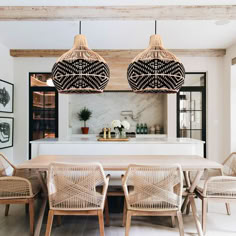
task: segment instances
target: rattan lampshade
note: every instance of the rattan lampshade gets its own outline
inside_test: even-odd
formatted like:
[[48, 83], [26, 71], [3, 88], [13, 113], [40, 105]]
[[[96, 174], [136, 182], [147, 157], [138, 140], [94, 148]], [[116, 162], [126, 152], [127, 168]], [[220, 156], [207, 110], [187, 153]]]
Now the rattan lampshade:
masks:
[[61, 56], [54, 65], [52, 69], [52, 76], [53, 82], [55, 86], [59, 93], [102, 93], [107, 84], [109, 80], [110, 73], [109, 68], [107, 64], [103, 58], [93, 51], [88, 48], [87, 40], [84, 35], [79, 34], [75, 36], [74, 44], [73, 48]]
[[145, 50], [136, 56], [132, 62], [128, 67], [127, 76], [129, 84], [133, 91], [137, 93], [177, 93], [183, 84], [185, 76], [185, 70], [183, 65], [174, 54], [165, 49], [164, 49], [160, 35], [151, 35], [150, 40], [149, 47]]

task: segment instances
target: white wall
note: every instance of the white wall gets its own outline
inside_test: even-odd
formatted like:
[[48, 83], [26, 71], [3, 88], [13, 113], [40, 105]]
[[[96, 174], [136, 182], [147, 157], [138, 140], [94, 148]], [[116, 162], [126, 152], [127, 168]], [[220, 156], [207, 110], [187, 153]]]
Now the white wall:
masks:
[[[185, 66], [187, 72], [207, 72], [207, 133], [207, 139], [208, 145], [207, 154], [209, 159], [215, 160], [220, 162], [224, 159], [226, 151], [225, 150], [225, 135], [226, 137], [224, 110], [225, 109], [224, 102], [224, 93], [222, 92], [224, 85], [223, 62], [223, 58], [205, 57], [183, 57], [180, 58]], [[14, 58], [14, 76], [15, 86], [17, 89], [15, 99], [15, 130], [14, 161], [16, 163], [20, 163], [27, 159], [28, 153], [28, 104], [29, 72], [50, 72], [56, 58]], [[68, 95], [59, 95], [59, 137], [65, 137], [68, 133], [67, 129], [68, 125], [68, 115], [69, 111], [68, 100]], [[170, 136], [176, 136], [176, 102], [175, 95], [168, 95], [168, 132]]]
[[[13, 60], [12, 58], [9, 54], [9, 49], [4, 46], [0, 44], [0, 79], [13, 83]], [[4, 154], [10, 161], [13, 161], [13, 148], [7, 148], [5, 149], [1, 149], [0, 152]], [[1, 113], [0, 111], [0, 116], [5, 117], [14, 117], [14, 113]], [[15, 89], [16, 91], [16, 88]]]
[[236, 152], [236, 118], [236, 65], [232, 65], [231, 68], [231, 132], [231, 152]]
[[27, 160], [28, 156], [29, 125], [28, 126], [29, 120], [29, 72], [50, 72], [52, 67], [55, 62], [56, 58], [14, 58], [14, 81], [16, 89], [15, 96], [15, 133], [14, 156], [14, 161], [16, 164], [21, 163], [26, 160]]
[[224, 95], [223, 90], [224, 82], [223, 57], [179, 57], [184, 65], [187, 72], [207, 72], [207, 108], [207, 155], [208, 159], [214, 160], [220, 162], [225, 159], [225, 140], [226, 132], [224, 128]]
[[226, 146], [225, 155], [227, 155], [232, 152], [236, 150], [236, 134], [235, 130], [236, 126], [235, 127], [236, 111], [235, 97], [236, 89], [236, 77], [235, 66], [232, 66], [232, 59], [236, 57], [236, 43], [226, 50], [226, 55], [224, 58], [224, 92], [225, 90], [224, 99], [224, 111], [225, 117], [224, 126], [226, 134], [224, 138], [225, 138], [225, 144]]
[[138, 118], [134, 119], [128, 115], [126, 116], [127, 121], [130, 123], [130, 127], [129, 132], [135, 132], [137, 123], [146, 123], [149, 128], [153, 126], [160, 125], [163, 129], [165, 123], [164, 116], [166, 112], [166, 108], [164, 103], [165, 95], [163, 94], [138, 94], [131, 92], [116, 92], [118, 93], [110, 92], [105, 92], [102, 94], [73, 94], [69, 95], [69, 119], [73, 134], [81, 133], [81, 126], [84, 126], [83, 122], [78, 120], [78, 113], [82, 108], [86, 107], [92, 111], [92, 115], [91, 119], [86, 123], [89, 128], [89, 133], [93, 134], [97, 134], [102, 131], [103, 127], [111, 127], [111, 122], [116, 119], [123, 120], [125, 119], [125, 116], [120, 115], [122, 111], [133, 111], [133, 116]]

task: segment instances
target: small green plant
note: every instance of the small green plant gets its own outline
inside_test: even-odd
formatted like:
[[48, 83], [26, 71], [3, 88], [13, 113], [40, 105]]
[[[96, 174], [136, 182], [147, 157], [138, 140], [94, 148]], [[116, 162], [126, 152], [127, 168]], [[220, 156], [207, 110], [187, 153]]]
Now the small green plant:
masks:
[[82, 108], [78, 114], [78, 117], [80, 121], [84, 121], [84, 127], [86, 127], [86, 121], [90, 119], [92, 115], [92, 113], [88, 108], [84, 107], [83, 110]]

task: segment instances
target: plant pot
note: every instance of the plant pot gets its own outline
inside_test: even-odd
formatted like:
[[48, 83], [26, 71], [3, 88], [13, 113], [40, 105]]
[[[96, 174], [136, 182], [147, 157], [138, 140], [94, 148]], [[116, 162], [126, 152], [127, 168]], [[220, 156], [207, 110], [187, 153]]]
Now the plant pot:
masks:
[[88, 134], [89, 130], [89, 127], [81, 127], [82, 133], [83, 134]]

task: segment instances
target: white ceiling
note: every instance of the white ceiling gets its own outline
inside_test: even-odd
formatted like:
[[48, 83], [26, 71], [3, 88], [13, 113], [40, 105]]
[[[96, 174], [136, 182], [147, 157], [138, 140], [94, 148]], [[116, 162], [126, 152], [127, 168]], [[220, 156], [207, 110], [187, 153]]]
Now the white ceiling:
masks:
[[[65, 22], [61, 21], [55, 22], [45, 21], [41, 22], [37, 21], [31, 22], [30, 21], [24, 22], [0, 22], [0, 42], [9, 48], [20, 49], [66, 49], [72, 47], [74, 35], [78, 33], [78, 22]], [[227, 48], [236, 42], [236, 21], [232, 21], [225, 25], [216, 25], [214, 21], [157, 21], [157, 33], [161, 35], [163, 40], [164, 46], [171, 49], [193, 49], [216, 48]], [[147, 47], [150, 35], [154, 33], [154, 21], [87, 21], [82, 23], [82, 33], [86, 35], [90, 48], [97, 49], [142, 49]]]
[[[57, 21], [0, 21], [0, 42], [11, 49], [65, 49], [72, 47], [74, 35], [78, 33], [78, 22]], [[181, 21], [158, 21], [157, 28], [157, 33], [161, 35], [166, 48], [175, 49], [190, 49], [227, 48], [236, 42], [236, 21], [231, 21], [223, 25], [217, 25], [215, 21]], [[150, 35], [154, 34], [154, 21], [86, 21], [82, 23], [82, 33], [86, 35], [90, 48], [97, 49], [142, 49], [147, 47]], [[33, 5], [37, 6], [56, 5], [121, 5], [207, 5], [219, 5], [236, 4], [236, 0], [143, 0], [65, 0], [56, 0], [52, 1], [44, 0], [0, 0], [0, 6], [22, 6]]]

